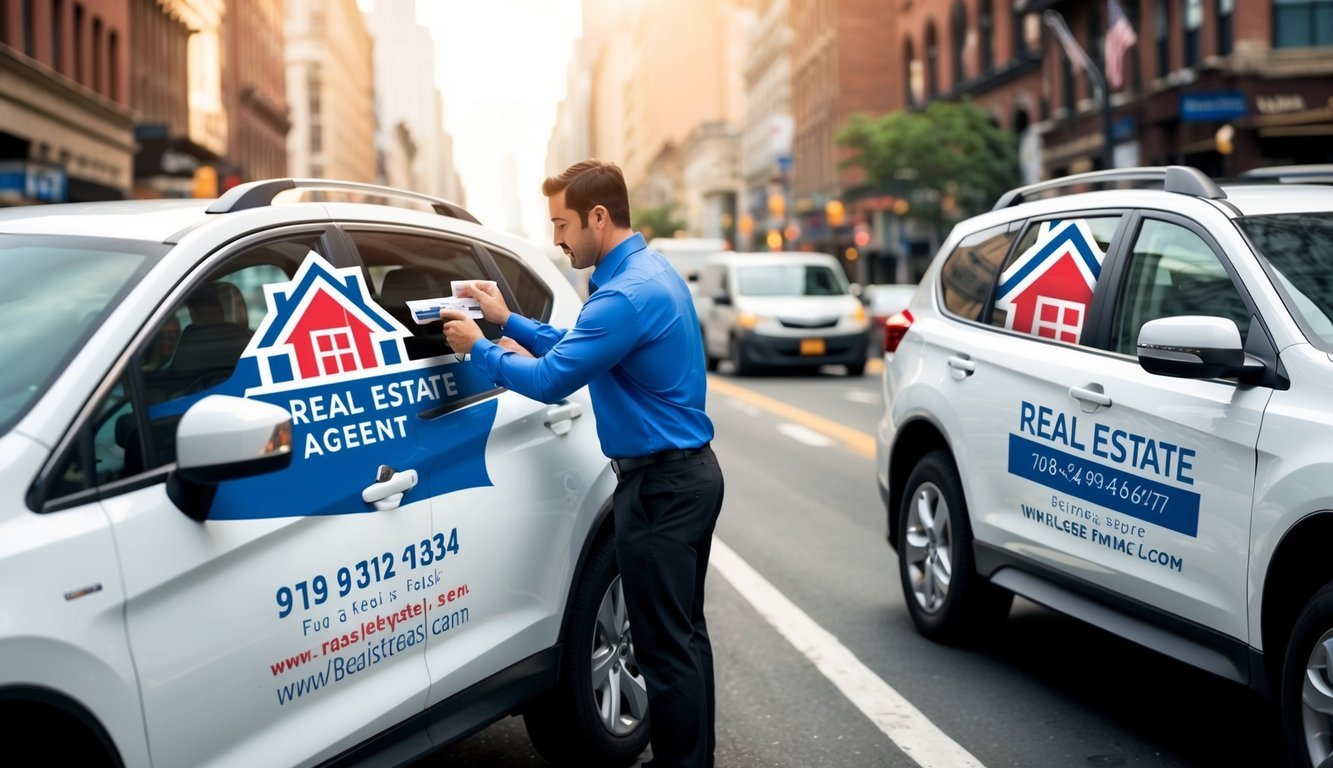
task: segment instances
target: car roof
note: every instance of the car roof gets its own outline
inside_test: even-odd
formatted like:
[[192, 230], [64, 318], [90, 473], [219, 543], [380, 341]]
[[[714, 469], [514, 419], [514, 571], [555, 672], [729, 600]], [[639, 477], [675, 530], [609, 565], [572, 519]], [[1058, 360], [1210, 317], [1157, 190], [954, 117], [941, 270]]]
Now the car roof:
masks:
[[159, 242], [164, 242], [180, 231], [204, 221], [207, 216], [205, 209], [211, 201], [203, 199], [154, 199], [41, 205], [0, 209], [0, 233], [93, 236]]
[[715, 254], [705, 263], [717, 263], [739, 265], [774, 265], [798, 263], [815, 263], [822, 264], [838, 261], [835, 257], [828, 253], [807, 251], [790, 251], [774, 252], [770, 251], [748, 252], [738, 252], [731, 251]]

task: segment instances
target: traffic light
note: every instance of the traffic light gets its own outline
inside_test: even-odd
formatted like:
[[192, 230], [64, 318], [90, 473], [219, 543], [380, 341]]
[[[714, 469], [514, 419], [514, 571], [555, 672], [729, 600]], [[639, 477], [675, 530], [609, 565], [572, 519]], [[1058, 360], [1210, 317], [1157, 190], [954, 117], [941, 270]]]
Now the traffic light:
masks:
[[834, 199], [827, 202], [825, 208], [825, 212], [827, 217], [828, 225], [832, 227], [838, 227], [843, 225], [845, 216], [845, 209], [843, 203], [839, 200]]

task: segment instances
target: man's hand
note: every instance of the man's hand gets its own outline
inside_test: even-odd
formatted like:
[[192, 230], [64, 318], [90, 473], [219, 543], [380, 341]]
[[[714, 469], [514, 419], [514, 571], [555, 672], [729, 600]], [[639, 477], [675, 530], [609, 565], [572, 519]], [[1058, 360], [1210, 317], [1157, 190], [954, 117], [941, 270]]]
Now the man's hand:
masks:
[[439, 314], [443, 321], [443, 332], [446, 340], [455, 354], [470, 354], [473, 346], [476, 342], [484, 337], [483, 333], [475, 321], [465, 313], [456, 310], [442, 309]]
[[513, 339], [508, 337], [502, 337], [494, 342], [504, 350], [514, 352], [521, 356], [531, 358], [535, 356], [532, 353]]
[[508, 322], [511, 313], [496, 284], [492, 282], [473, 282], [463, 287], [464, 294], [477, 299], [485, 319], [502, 327]]

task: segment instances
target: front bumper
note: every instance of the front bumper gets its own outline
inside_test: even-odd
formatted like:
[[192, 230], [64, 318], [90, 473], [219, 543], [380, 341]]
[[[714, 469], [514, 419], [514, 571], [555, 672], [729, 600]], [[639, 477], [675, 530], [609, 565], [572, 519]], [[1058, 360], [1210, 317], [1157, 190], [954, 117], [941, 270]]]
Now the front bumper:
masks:
[[[869, 342], [869, 329], [851, 334], [825, 335], [814, 333], [798, 336], [773, 336], [750, 332], [738, 336], [739, 353], [745, 363], [763, 367], [812, 366], [835, 364], [864, 364], [867, 358], [867, 346]], [[822, 345], [822, 353], [811, 351]]]

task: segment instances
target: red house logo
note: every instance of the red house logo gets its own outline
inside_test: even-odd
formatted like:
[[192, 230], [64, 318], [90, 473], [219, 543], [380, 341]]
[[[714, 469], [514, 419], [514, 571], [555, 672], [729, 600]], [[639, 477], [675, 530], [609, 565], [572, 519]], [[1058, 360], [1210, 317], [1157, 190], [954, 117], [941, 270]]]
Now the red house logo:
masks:
[[357, 267], [336, 269], [320, 256], [311, 252], [290, 282], [265, 285], [265, 295], [268, 311], [243, 355], [256, 357], [262, 383], [266, 386], [296, 381], [350, 375], [407, 361], [403, 340], [412, 334], [372, 300]]
[[1007, 311], [1006, 327], [1024, 333], [1077, 344], [1105, 254], [1100, 248], [1084, 220], [1043, 222], [1040, 226], [1037, 242], [1018, 257], [1002, 274], [995, 308]]

